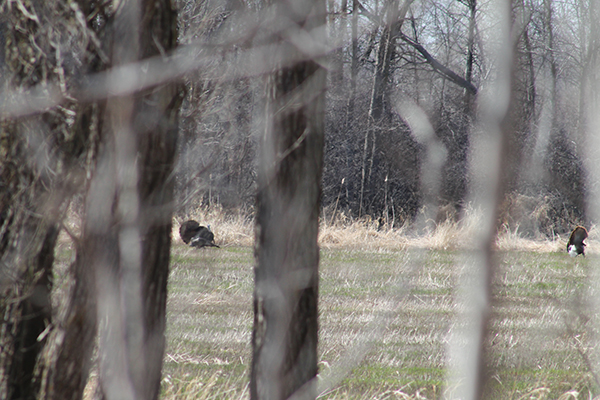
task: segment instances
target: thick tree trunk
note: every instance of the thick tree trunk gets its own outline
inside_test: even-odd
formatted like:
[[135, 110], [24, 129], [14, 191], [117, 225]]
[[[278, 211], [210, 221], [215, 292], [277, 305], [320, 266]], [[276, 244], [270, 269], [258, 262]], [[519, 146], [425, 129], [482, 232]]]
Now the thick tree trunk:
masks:
[[[181, 97], [178, 85], [166, 84], [134, 95], [111, 99], [107, 107], [107, 130], [105, 134], [104, 153], [100, 155], [100, 167], [90, 190], [89, 217], [96, 219], [96, 234], [106, 239], [101, 242], [108, 258], [95, 261], [96, 277], [98, 284], [98, 318], [107, 321], [106, 329], [101, 330], [99, 344], [100, 360], [100, 382], [104, 398], [117, 393], [133, 398], [156, 399], [159, 394], [162, 363], [165, 341], [167, 281], [171, 240], [171, 224], [173, 208], [173, 170], [177, 138], [177, 117]], [[176, 13], [170, 1], [147, 0], [124, 5], [115, 18], [115, 44], [113, 50], [114, 63], [121, 64], [161, 54], [176, 47]]]
[[[37, 374], [40, 388], [37, 399], [56, 399], [73, 400], [82, 399], [84, 391], [92, 364], [92, 358], [96, 334], [96, 297], [94, 271], [91, 267], [91, 259], [100, 256], [91, 251], [98, 238], [94, 238], [90, 235], [84, 233], [85, 242], [76, 244], [76, 259], [70, 268], [70, 275], [74, 281], [74, 286], [67, 301], [65, 319], [61, 321], [56, 321], [57, 324], [50, 333], [48, 339], [48, 344], [44, 349]], [[85, 254], [81, 249], [86, 249]]]
[[[3, 265], [0, 277], [2, 323], [0, 329], [0, 399], [54, 398], [59, 399], [81, 399], [87, 381], [95, 338], [98, 313], [109, 326], [103, 333], [121, 331], [124, 364], [115, 369], [132, 389], [130, 394], [101, 373], [102, 393], [112, 392], [147, 399], [158, 398], [164, 343], [166, 297], [173, 199], [172, 170], [174, 164], [180, 91], [177, 85], [166, 84], [126, 98], [110, 100], [108, 109], [103, 103], [81, 104], [71, 99], [45, 113], [17, 119], [3, 119], [0, 141], [0, 261]], [[53, 2], [36, 2], [25, 10], [19, 7], [8, 7], [0, 20], [1, 38], [6, 58], [2, 79], [9, 90], [22, 91], [56, 84], [68, 96], [72, 78], [105, 69], [111, 57], [117, 64], [166, 53], [176, 46], [176, 14], [170, 0], [138, 2], [137, 13], [127, 14], [131, 9], [129, 4], [113, 9], [105, 5]], [[65, 317], [52, 321], [50, 295], [54, 248], [65, 211], [73, 194], [87, 189], [86, 176], [93, 176], [87, 195], [81, 238], [74, 237], [76, 259], [68, 272], [74, 282], [65, 307]], [[111, 365], [113, 350], [100, 346], [101, 365]], [[122, 24], [127, 32], [117, 31], [124, 14], [133, 24]], [[79, 12], [86, 16], [94, 13], [95, 18], [84, 18], [90, 26], [81, 26]], [[125, 326], [109, 324], [117, 320], [126, 322]], [[102, 345], [110, 344], [103, 335]], [[109, 301], [106, 293], [115, 295]], [[97, 303], [96, 294], [103, 295]]]
[[45, 342], [43, 333], [48, 328], [51, 321], [51, 304], [50, 299], [51, 281], [50, 276], [54, 257], [53, 253], [58, 233], [56, 225], [44, 229], [46, 235], [42, 240], [42, 246], [35, 258], [23, 271], [20, 277], [22, 281], [21, 291], [11, 293], [3, 307], [3, 316], [2, 337], [3, 341], [2, 356], [2, 367], [3, 378], [1, 394], [3, 399], [32, 399], [36, 397], [37, 386], [33, 380], [35, 369], [39, 354]]
[[[48, 343], [48, 333], [53, 327], [50, 297], [54, 249], [63, 216], [73, 194], [78, 191], [84, 180], [91, 139], [85, 132], [78, 132], [72, 116], [78, 113], [78, 105], [73, 101], [65, 101], [61, 106], [40, 114], [14, 119], [4, 115], [0, 135], [0, 262], [2, 266], [0, 278], [0, 311], [2, 318], [0, 329], [0, 399], [27, 399], [36, 397], [40, 383], [34, 379], [43, 347]], [[55, 2], [37, 2], [24, 12], [20, 7], [5, 7], [0, 23], [4, 63], [2, 67], [4, 89], [26, 93], [35, 87], [39, 88], [60, 81], [63, 89], [68, 83], [65, 77], [64, 56], [59, 47], [67, 34], [76, 48], [80, 32], [77, 25], [68, 30], [74, 16], [73, 10]], [[9, 105], [12, 98], [4, 98]], [[72, 66], [74, 73], [81, 72]]]
[[374, 76], [369, 113], [370, 119], [376, 123], [380, 120], [385, 113], [389, 111], [387, 104], [387, 99], [389, 92], [389, 80], [391, 64], [397, 41], [400, 36], [401, 29], [410, 6], [414, 0], [405, 0], [399, 9], [399, 0], [388, 0], [384, 19], [385, 23], [378, 48], [376, 70]]
[[[270, 75], [267, 82], [267, 105], [265, 133], [262, 139], [257, 204], [255, 264], [254, 321], [252, 340], [253, 354], [250, 386], [252, 399], [279, 400], [290, 398], [315, 399], [316, 393], [318, 314], [318, 272], [319, 252], [317, 242], [324, 136], [324, 96], [325, 72], [315, 61], [301, 61], [290, 67], [282, 68]], [[324, 23], [324, 0], [305, 1], [303, 7], [291, 10], [285, 2], [277, 2], [275, 18], [290, 17], [303, 29], [310, 30]], [[279, 42], [288, 51], [292, 50], [287, 43]], [[302, 15], [294, 14], [298, 10], [304, 10]]]

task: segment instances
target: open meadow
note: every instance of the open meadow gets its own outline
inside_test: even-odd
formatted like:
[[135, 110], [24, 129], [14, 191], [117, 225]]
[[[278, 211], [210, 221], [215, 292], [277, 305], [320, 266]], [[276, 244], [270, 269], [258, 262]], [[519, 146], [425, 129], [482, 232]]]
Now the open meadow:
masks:
[[[401, 231], [378, 231], [367, 223], [361, 226], [321, 227], [320, 302], [320, 378], [323, 399], [436, 399], [453, 390], [446, 386], [449, 342], [458, 325], [460, 287], [465, 265], [469, 262], [469, 251], [457, 248], [460, 230], [441, 227], [426, 237], [417, 237]], [[589, 399], [600, 393], [597, 380], [592, 372], [591, 307], [590, 269], [597, 259], [592, 241], [588, 257], [571, 259], [563, 249], [565, 237], [544, 243], [520, 240], [515, 235], [505, 234], [498, 239], [498, 270], [494, 287], [493, 331], [488, 341], [494, 386], [487, 389], [489, 399]], [[242, 399], [250, 397], [248, 389], [252, 320], [253, 258], [251, 224], [233, 229], [224, 221], [214, 230], [222, 249], [192, 249], [175, 238], [172, 256], [168, 303], [167, 352], [164, 365], [163, 399]]]

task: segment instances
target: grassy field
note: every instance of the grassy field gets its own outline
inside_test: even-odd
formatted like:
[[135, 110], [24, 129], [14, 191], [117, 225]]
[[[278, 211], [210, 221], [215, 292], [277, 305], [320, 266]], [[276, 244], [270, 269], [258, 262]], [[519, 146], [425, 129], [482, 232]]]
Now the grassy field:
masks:
[[[434, 231], [418, 234], [402, 229], [377, 231], [377, 224], [369, 220], [321, 226], [319, 375], [322, 399], [437, 399], [454, 390], [447, 384], [449, 344], [460, 330], [461, 288], [470, 252], [459, 245], [474, 233], [472, 223], [439, 225]], [[564, 250], [565, 237], [557, 237], [550, 241], [521, 239], [517, 232], [504, 232], [497, 240], [499, 269], [495, 280], [492, 331], [488, 341], [492, 383], [487, 389], [486, 399], [600, 399], [600, 388], [592, 366], [599, 364], [594, 350], [600, 334], [593, 326], [599, 315], [591, 312], [591, 299], [598, 296], [591, 283], [598, 262], [600, 245], [592, 227], [586, 258], [571, 259]], [[186, 246], [178, 239], [178, 220], [174, 226], [168, 305], [167, 345], [161, 397], [168, 400], [209, 399], [248, 399], [253, 280], [252, 219], [218, 214], [196, 216], [197, 220], [211, 222], [221, 249], [196, 250]], [[65, 270], [72, 255], [72, 246], [65, 237], [57, 250], [60, 264]], [[66, 283], [59, 273], [55, 280], [55, 297], [65, 295]], [[92, 394], [94, 382], [89, 385]]]
[[[335, 232], [322, 229], [322, 237], [329, 235], [329, 241], [322, 245], [320, 273], [320, 375], [322, 383], [333, 382], [321, 399], [437, 399], [452, 388], [445, 387], [448, 344], [451, 335], [457, 327], [457, 294], [466, 257], [450, 244], [423, 250], [408, 238], [394, 242], [383, 237], [368, 240], [374, 233], [364, 230], [362, 245], [346, 246], [335, 239]], [[498, 254], [500, 267], [495, 284], [495, 304], [493, 312], [493, 332], [488, 342], [493, 378], [487, 394], [489, 399], [588, 399], [600, 393], [590, 370], [589, 307], [586, 301], [590, 291], [588, 267], [594, 264], [595, 254], [574, 260], [561, 251], [561, 243], [546, 244], [544, 250], [516, 251], [506, 244]], [[194, 250], [176, 242], [173, 250], [168, 303], [168, 345], [164, 369], [164, 399], [242, 399], [248, 397], [253, 277], [252, 248], [246, 243], [227, 245], [220, 249]], [[392, 246], [372, 245], [376, 241], [399, 244]]]

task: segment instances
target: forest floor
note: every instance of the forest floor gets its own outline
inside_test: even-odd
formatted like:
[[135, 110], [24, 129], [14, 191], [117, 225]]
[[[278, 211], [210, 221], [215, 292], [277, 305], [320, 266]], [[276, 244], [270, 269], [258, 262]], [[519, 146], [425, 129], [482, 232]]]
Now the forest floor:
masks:
[[[319, 372], [321, 399], [437, 399], [454, 390], [448, 378], [448, 357], [462, 327], [459, 316], [462, 280], [472, 259], [468, 251], [457, 249], [457, 229], [416, 237], [394, 231], [380, 232], [368, 224], [364, 228], [344, 232], [343, 228], [321, 227]], [[588, 399], [600, 393], [590, 366], [593, 362], [592, 315], [588, 299], [593, 298], [590, 269], [598, 258], [590, 245], [588, 258], [570, 258], [564, 250], [564, 237], [551, 241], [528, 241], [507, 234], [498, 240], [498, 270], [495, 281], [491, 333], [487, 340], [492, 378], [486, 399]], [[192, 249], [174, 239], [168, 301], [167, 349], [164, 368], [163, 399], [249, 399], [248, 385], [251, 356], [253, 261], [250, 232], [232, 234], [223, 220], [214, 231], [221, 249]]]

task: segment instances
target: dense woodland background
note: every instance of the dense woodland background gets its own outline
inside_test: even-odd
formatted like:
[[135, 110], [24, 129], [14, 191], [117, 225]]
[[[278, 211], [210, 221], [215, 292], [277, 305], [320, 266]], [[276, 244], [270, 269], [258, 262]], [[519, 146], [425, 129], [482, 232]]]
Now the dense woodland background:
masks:
[[[367, 215], [393, 228], [412, 221], [425, 203], [422, 181], [427, 139], [441, 144], [442, 172], [433, 205], [442, 207], [437, 219], [459, 217], [466, 203], [473, 172], [468, 166], [473, 136], [486, 134], [478, 131], [475, 124], [481, 112], [476, 95], [496, 97], [492, 84], [497, 73], [497, 22], [493, 2], [472, 0], [452, 1], [342, 1], [328, 1], [327, 36], [336, 49], [329, 58], [326, 110], [326, 145], [323, 184], [323, 206], [328, 217], [341, 213], [348, 219]], [[574, 222], [587, 222], [585, 198], [587, 185], [584, 165], [587, 117], [586, 98], [597, 73], [591, 66], [598, 50], [592, 32], [596, 27], [591, 1], [520, 0], [511, 2], [515, 53], [515, 101], [520, 105], [512, 117], [514, 132], [510, 141], [511, 152], [508, 170], [509, 189], [502, 209], [502, 222], [526, 236], [540, 238], [566, 232]], [[228, 209], [252, 209], [256, 177], [254, 162], [257, 128], [253, 123], [261, 95], [261, 82], [253, 77], [227, 80], [228, 65], [236, 60], [236, 49], [229, 49], [222, 62], [214, 61], [214, 71], [198, 71], [189, 81], [183, 107], [181, 153], [178, 169], [178, 182], [183, 194], [183, 216], [201, 195], [203, 206], [219, 203]], [[260, 4], [237, 2], [181, 2], [181, 44], [227, 36], [239, 28], [227, 20], [235, 11], [260, 8]], [[434, 134], [430, 139], [418, 138], [406, 115], [414, 105], [424, 112]], [[221, 74], [224, 79], [203, 79], [203, 75]], [[390, 27], [381, 23], [388, 20], [398, 20]]]

